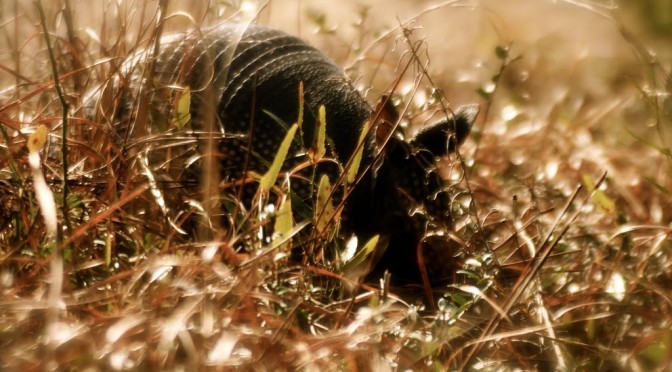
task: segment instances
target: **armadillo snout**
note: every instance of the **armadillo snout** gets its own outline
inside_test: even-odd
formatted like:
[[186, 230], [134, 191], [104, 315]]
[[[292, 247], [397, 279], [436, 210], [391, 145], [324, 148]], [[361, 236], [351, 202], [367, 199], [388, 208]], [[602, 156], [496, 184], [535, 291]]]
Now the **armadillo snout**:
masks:
[[[451, 117], [433, 124], [423, 129], [414, 137], [408, 140], [395, 136], [390, 137], [383, 150], [384, 155], [381, 163], [372, 176], [374, 186], [372, 194], [374, 215], [378, 222], [374, 230], [390, 236], [390, 243], [371, 276], [372, 279], [383, 274], [381, 270], [389, 270], [392, 274], [392, 282], [399, 284], [422, 283], [420, 264], [424, 266], [431, 284], [437, 284], [450, 279], [454, 274], [453, 254], [447, 237], [441, 241], [435, 237], [428, 238], [438, 231], [452, 230], [451, 199], [446, 186], [437, 169], [437, 158], [454, 151], [464, 140], [470, 130], [478, 112], [478, 106], [468, 106], [458, 109]], [[422, 250], [423, 262], [418, 261], [418, 250]]]

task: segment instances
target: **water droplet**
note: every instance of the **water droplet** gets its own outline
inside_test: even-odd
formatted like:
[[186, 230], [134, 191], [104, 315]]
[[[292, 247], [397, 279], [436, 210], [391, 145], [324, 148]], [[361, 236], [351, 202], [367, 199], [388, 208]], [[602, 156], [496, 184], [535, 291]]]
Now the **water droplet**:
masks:
[[511, 155], [510, 160], [513, 164], [518, 165], [520, 165], [524, 163], [527, 158], [525, 152], [521, 151], [517, 152], [516, 152]]
[[558, 172], [559, 167], [559, 163], [557, 159], [553, 159], [549, 161], [548, 161], [545, 167], [545, 173], [546, 177], [550, 180], [555, 178]]
[[484, 84], [482, 88], [484, 92], [489, 93], [489, 94], [493, 93], [496, 87], [496, 84], [493, 82], [489, 82], [485, 84]]
[[622, 275], [618, 271], [614, 271], [608, 281], [607, 286], [605, 291], [618, 301], [622, 301], [624, 298], [626, 289], [625, 285], [625, 281]]
[[520, 113], [520, 112], [514, 105], [510, 104], [505, 106], [504, 106], [501, 111], [502, 118], [506, 121], [510, 121], [516, 118]]

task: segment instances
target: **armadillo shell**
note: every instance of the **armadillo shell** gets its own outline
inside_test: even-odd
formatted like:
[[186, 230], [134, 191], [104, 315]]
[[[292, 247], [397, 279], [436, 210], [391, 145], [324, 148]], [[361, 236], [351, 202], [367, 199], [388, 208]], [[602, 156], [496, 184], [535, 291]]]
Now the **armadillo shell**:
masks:
[[[216, 130], [236, 140], [221, 141], [222, 165], [225, 173], [235, 173], [241, 166], [247, 153], [248, 134], [252, 134], [253, 169], [258, 168], [256, 162], [271, 162], [288, 127], [297, 121], [299, 106], [299, 83], [303, 82], [304, 94], [303, 143], [309, 146], [312, 142], [318, 109], [321, 104], [326, 107], [327, 134], [333, 144], [332, 150], [341, 161], [347, 161], [355, 149], [361, 128], [371, 115], [371, 108], [350, 83], [343, 70], [321, 52], [298, 38], [277, 30], [255, 25], [227, 24], [205, 33], [166, 37], [162, 41], [161, 53], [155, 58], [151, 97], [153, 111], [170, 115], [173, 106], [160, 89], [187, 87], [191, 90], [191, 124], [194, 129], [201, 129], [209, 113], [216, 114]], [[136, 69], [143, 65], [134, 62], [129, 65]], [[151, 51], [145, 51], [144, 60]], [[138, 76], [138, 70], [132, 76]]]

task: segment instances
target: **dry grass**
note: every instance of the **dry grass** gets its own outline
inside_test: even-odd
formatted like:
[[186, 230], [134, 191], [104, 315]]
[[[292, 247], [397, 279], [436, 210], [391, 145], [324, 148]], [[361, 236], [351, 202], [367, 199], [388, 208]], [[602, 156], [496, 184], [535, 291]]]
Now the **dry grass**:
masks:
[[[358, 26], [322, 35], [323, 44], [334, 46], [333, 54], [368, 91], [370, 101], [390, 89], [405, 63], [411, 67], [397, 88], [396, 100], [410, 104], [404, 118], [419, 125], [431, 115], [432, 89], [441, 87], [448, 103], [478, 101], [482, 106], [479, 122], [456, 162], [445, 161], [447, 178], [454, 182], [455, 235], [467, 244], [455, 285], [442, 289], [436, 304], [411, 303], [369, 288], [357, 296], [347, 291], [339, 262], [325, 261], [306, 266], [289, 261], [287, 252], [253, 238], [262, 229], [268, 235], [273, 215], [259, 209], [238, 210], [232, 197], [233, 228], [201, 241], [174, 228], [203, 209], [188, 187], [155, 189], [139, 158], [121, 152], [105, 121], [93, 120], [84, 113], [85, 93], [109, 82], [129, 51], [151, 45], [158, 18], [168, 19], [165, 30], [216, 23], [218, 9], [232, 9], [227, 2], [187, 6], [174, 4], [161, 16], [155, 2], [103, 2], [101, 9], [83, 1], [46, 2], [43, 22], [34, 3], [7, 0], [0, 5], [0, 87], [0, 351], [2, 370], [51, 369], [201, 369], [205, 368], [363, 370], [525, 369], [664, 370], [672, 364], [672, 301], [670, 135], [672, 109], [669, 47], [660, 36], [671, 31], [658, 10], [642, 20], [658, 32], [651, 35], [630, 24], [634, 9], [614, 10], [583, 1], [553, 5], [562, 15], [602, 25], [599, 32], [582, 34], [580, 46], [552, 37], [527, 38], [508, 29], [507, 20], [520, 9], [492, 1], [467, 8], [485, 18], [478, 43], [458, 56], [423, 39], [423, 30], [408, 31], [428, 18], [400, 27], [392, 15], [380, 26], [376, 6]], [[58, 208], [58, 232], [51, 233], [43, 199], [38, 199], [26, 142], [40, 124], [50, 132], [42, 154], [42, 171]], [[465, 11], [464, 2], [449, 2], [438, 8], [422, 5], [412, 13], [432, 18]], [[312, 12], [301, 25], [329, 27], [335, 18]], [[279, 10], [273, 2], [259, 17], [270, 21]], [[49, 29], [54, 59], [48, 53], [42, 27]], [[165, 143], [166, 137], [138, 138], [138, 143]], [[68, 106], [66, 142], [63, 137], [63, 106]], [[177, 145], [166, 146], [169, 160], [177, 159]], [[64, 148], [69, 171], [64, 191]], [[159, 191], [171, 210], [169, 215], [160, 205]], [[641, 2], [645, 9], [665, 2]], [[58, 85], [50, 68], [55, 63]], [[424, 72], [428, 58], [433, 68]], [[418, 46], [416, 54], [403, 53]]]

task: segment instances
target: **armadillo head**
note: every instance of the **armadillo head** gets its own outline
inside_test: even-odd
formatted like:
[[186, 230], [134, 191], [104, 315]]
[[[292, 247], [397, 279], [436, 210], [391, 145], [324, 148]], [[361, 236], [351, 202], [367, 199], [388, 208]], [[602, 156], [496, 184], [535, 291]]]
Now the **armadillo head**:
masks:
[[[430, 283], [435, 284], [449, 279], [453, 273], [450, 263], [451, 254], [447, 235], [442, 240], [430, 236], [432, 232], [450, 229], [452, 222], [450, 214], [451, 197], [446, 191], [446, 186], [437, 169], [437, 159], [455, 151], [458, 146], [465, 140], [479, 111], [478, 105], [463, 106], [444, 120], [429, 126], [417, 133], [413, 138], [406, 140], [398, 132], [392, 135], [382, 149], [383, 155], [372, 173], [372, 216], [376, 230], [389, 239], [388, 245], [379, 256], [379, 260], [372, 271], [370, 278], [379, 277], [386, 270], [392, 273], [392, 282], [396, 284], [415, 283], [422, 283], [420, 266], [424, 264]], [[423, 251], [423, 259], [418, 259], [418, 249]], [[445, 258], [438, 261], [436, 257]]]

